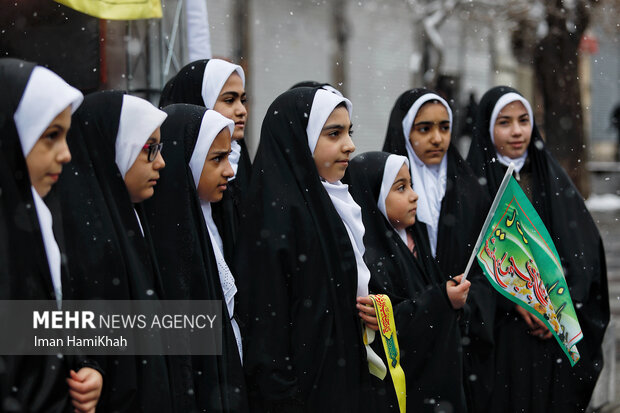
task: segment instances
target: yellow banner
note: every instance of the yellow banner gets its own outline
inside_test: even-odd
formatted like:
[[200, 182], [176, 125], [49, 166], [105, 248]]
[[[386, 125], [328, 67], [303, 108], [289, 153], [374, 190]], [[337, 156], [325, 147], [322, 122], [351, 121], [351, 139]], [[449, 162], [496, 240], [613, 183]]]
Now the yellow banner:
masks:
[[395, 322], [391, 302], [387, 295], [379, 294], [369, 296], [373, 302], [379, 327], [379, 331], [382, 341], [394, 387], [398, 400], [400, 411], [402, 413], [406, 413], [406, 387], [405, 374], [400, 364], [400, 352], [397, 338]]
[[162, 18], [162, 9], [160, 0], [56, 0], [57, 2], [81, 12], [101, 19], [114, 20], [131, 20], [155, 18]]

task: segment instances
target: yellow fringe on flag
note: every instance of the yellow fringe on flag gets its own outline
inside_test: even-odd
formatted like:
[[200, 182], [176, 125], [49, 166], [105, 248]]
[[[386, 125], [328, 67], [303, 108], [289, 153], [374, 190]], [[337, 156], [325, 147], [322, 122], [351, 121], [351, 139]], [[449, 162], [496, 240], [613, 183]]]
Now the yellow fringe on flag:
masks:
[[406, 413], [406, 386], [405, 375], [400, 363], [400, 352], [396, 333], [396, 329], [391, 301], [387, 295], [380, 294], [378, 295], [369, 295], [372, 301], [374, 306], [378, 322], [379, 330], [387, 360], [390, 373], [398, 400], [400, 411], [402, 413]]
[[162, 9], [160, 0], [56, 0], [57, 2], [81, 12], [101, 19], [114, 20], [131, 20], [155, 18], [162, 18]]

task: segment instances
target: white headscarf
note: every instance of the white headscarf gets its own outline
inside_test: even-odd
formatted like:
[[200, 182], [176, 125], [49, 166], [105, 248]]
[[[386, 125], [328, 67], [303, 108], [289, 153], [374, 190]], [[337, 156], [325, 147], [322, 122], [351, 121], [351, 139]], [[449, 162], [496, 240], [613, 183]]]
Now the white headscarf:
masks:
[[24, 156], [27, 157], [35, 144], [52, 121], [71, 104], [71, 113], [74, 113], [83, 101], [83, 96], [81, 92], [68, 84], [55, 73], [44, 67], [36, 66], [32, 72], [13, 118], [15, 122]]
[[[201, 95], [205, 104], [208, 109], [213, 109], [220, 93], [224, 85], [231, 75], [235, 72], [240, 76], [244, 89], [245, 87], [245, 77], [243, 68], [239, 66], [220, 59], [210, 59], [207, 63], [203, 76], [202, 89]], [[237, 173], [241, 154], [241, 146], [236, 140], [231, 140], [231, 153], [229, 157], [229, 161], [234, 172], [235, 176], [231, 177], [229, 181], [234, 180]]]
[[419, 194], [417, 214], [419, 220], [425, 223], [428, 228], [429, 241], [431, 246], [432, 255], [436, 256], [438, 225], [441, 209], [441, 203], [445, 195], [447, 179], [447, 155], [443, 157], [439, 165], [425, 165], [415, 153], [409, 139], [413, 123], [419, 110], [424, 103], [435, 100], [441, 103], [448, 111], [451, 132], [452, 122], [452, 112], [447, 102], [439, 96], [433, 93], [426, 93], [415, 101], [402, 121], [405, 144], [407, 150], [414, 189]]
[[[358, 271], [358, 296], [368, 296], [368, 282], [370, 278], [370, 273], [363, 259], [365, 248], [363, 243], [364, 229], [359, 205], [354, 201], [348, 190], [348, 186], [339, 181], [330, 183], [322, 179], [321, 181], [344, 224], [347, 230], [355, 255]], [[348, 99], [323, 89], [317, 89], [313, 101], [306, 130], [309, 147], [313, 155], [322, 129], [332, 112], [340, 103], [345, 102], [349, 115], [352, 115], [352, 105]]]
[[[384, 170], [381, 186], [379, 197], [377, 204], [380, 211], [389, 222], [389, 220], [387, 212], [386, 199], [389, 194], [393, 184], [404, 163], [409, 168], [409, 162], [407, 158], [399, 155], [391, 154], [387, 158]], [[398, 230], [394, 228], [399, 236], [407, 246], [407, 238], [405, 229]]]
[[324, 89], [317, 89], [313, 101], [306, 130], [308, 138], [308, 143], [311, 153], [313, 154], [322, 129], [325, 125], [325, 123], [334, 110], [340, 103], [344, 102], [351, 118], [352, 116], [352, 105], [350, 101], [342, 96]]
[[245, 88], [245, 77], [243, 69], [241, 66], [219, 59], [211, 59], [207, 62], [203, 76], [201, 95], [207, 109], [213, 109], [219, 95], [224, 85], [235, 70], [242, 80], [243, 85]]
[[53, 222], [51, 213], [47, 206], [32, 185], [31, 190], [39, 222], [42, 235], [53, 286], [58, 307], [61, 308], [62, 294], [61, 267], [61, 254], [53, 232]]
[[217, 136], [227, 126], [232, 136], [234, 129], [234, 122], [213, 110], [207, 110], [203, 116], [198, 136], [189, 164], [196, 187], [198, 186], [206, 158], [213, 142]]
[[[239, 353], [242, 361], [243, 359], [242, 346], [240, 329], [237, 322], [233, 317], [234, 313], [234, 306], [235, 302], [234, 297], [237, 291], [234, 277], [224, 258], [223, 249], [223, 242], [212, 216], [212, 212], [211, 203], [201, 199], [200, 202], [203, 215], [210, 238], [215, 258], [221, 285], [227, 310], [235, 336]], [[234, 130], [234, 122], [231, 120], [212, 110], [207, 110], [203, 116], [198, 136], [189, 164], [197, 190], [203, 169], [209, 150], [218, 134], [224, 129], [228, 127], [231, 137]]]
[[[534, 120], [531, 106], [525, 98], [518, 94], [513, 92], [509, 92], [501, 97], [496, 103], [492, 112], [489, 128], [490, 137], [495, 147], [494, 130], [494, 126], [500, 111], [507, 105], [510, 103], [518, 101], [522, 103], [527, 111], [529, 116], [530, 122], [533, 125]], [[509, 166], [511, 162], [515, 164], [515, 170], [518, 174], [523, 166], [527, 157], [528, 153], [527, 149], [520, 157], [513, 159], [500, 154], [496, 148], [496, 155], [500, 163], [506, 166]]]
[[[370, 272], [363, 259], [365, 248], [363, 241], [365, 230], [362, 219], [361, 208], [354, 200], [348, 191], [348, 186], [340, 181], [331, 183], [321, 178], [322, 184], [330, 198], [338, 214], [343, 222], [352, 246], [356, 262], [357, 272], [357, 288], [356, 295], [364, 297], [368, 295], [368, 285], [370, 278]], [[332, 112], [340, 103], [344, 102], [351, 118], [352, 114], [352, 106], [350, 101], [342, 96], [325, 89], [317, 89], [313, 101], [306, 130], [310, 152], [314, 153], [321, 131]], [[368, 362], [381, 372], [378, 377], [383, 378], [386, 373], [386, 368], [382, 360], [373, 350], [370, 345], [374, 340], [375, 335], [373, 330], [365, 327], [364, 332], [367, 338], [366, 352]], [[376, 371], [371, 368], [371, 372]]]
[[[71, 106], [71, 113], [75, 112], [84, 99], [82, 93], [68, 84], [60, 77], [50, 70], [37, 65], [32, 72], [13, 118], [15, 122], [24, 158], [28, 156], [32, 149], [43, 133], [55, 118], [68, 107]], [[51, 212], [32, 185], [31, 190], [40, 227], [47, 259], [57, 303], [60, 309], [62, 297], [61, 264], [61, 254], [53, 232], [53, 224]]]
[[143, 147], [151, 135], [163, 122], [166, 118], [167, 114], [153, 106], [151, 103], [143, 99], [129, 95], [124, 95], [122, 105], [119, 124], [115, 146], [115, 160], [121, 174], [124, 179], [127, 172], [135, 162]]

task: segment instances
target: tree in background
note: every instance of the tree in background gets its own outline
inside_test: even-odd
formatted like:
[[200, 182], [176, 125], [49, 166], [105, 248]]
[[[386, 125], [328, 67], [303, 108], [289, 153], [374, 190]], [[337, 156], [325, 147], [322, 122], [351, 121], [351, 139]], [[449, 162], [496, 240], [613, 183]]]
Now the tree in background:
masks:
[[588, 156], [585, 133], [579, 67], [581, 41], [598, 7], [605, 14], [617, 15], [619, 0], [537, 0], [534, 6], [526, 1], [520, 1], [522, 12], [514, 9], [508, 17], [517, 23], [513, 32], [513, 44], [514, 54], [520, 62], [529, 62], [533, 67], [537, 82], [537, 88], [544, 104], [544, 115], [541, 124], [546, 139], [547, 145], [568, 173], [572, 180], [583, 195], [588, 197], [590, 190], [588, 173], [584, 166]]
[[585, 165], [587, 157], [579, 74], [580, 42], [593, 18], [611, 20], [607, 24], [618, 34], [617, 16], [620, 9], [620, 0], [404, 0], [412, 12], [414, 26], [422, 28], [416, 34], [418, 39], [422, 38], [423, 47], [420, 65], [421, 83], [428, 87], [435, 88], [443, 59], [444, 49], [439, 30], [442, 23], [453, 14], [471, 24], [489, 25], [495, 30], [511, 29], [513, 53], [519, 63], [532, 66], [537, 83], [536, 87], [542, 100], [544, 115], [538, 122], [544, 134], [548, 146], [565, 169], [582, 194], [589, 196], [589, 179]]

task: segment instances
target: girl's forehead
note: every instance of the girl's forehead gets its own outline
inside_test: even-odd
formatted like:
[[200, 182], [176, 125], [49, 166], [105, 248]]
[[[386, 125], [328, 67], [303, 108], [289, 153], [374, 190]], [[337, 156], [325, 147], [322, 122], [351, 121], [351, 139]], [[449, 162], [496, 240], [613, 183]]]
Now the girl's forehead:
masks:
[[437, 101], [430, 101], [423, 104], [418, 111], [417, 114], [418, 115], [425, 113], [431, 113], [429, 112], [447, 114], [447, 110], [443, 104], [441, 102]]
[[525, 107], [521, 101], [514, 101], [507, 104], [501, 109], [499, 113], [501, 114], [503, 113], [519, 111], [523, 112], [527, 112], [527, 111]]

